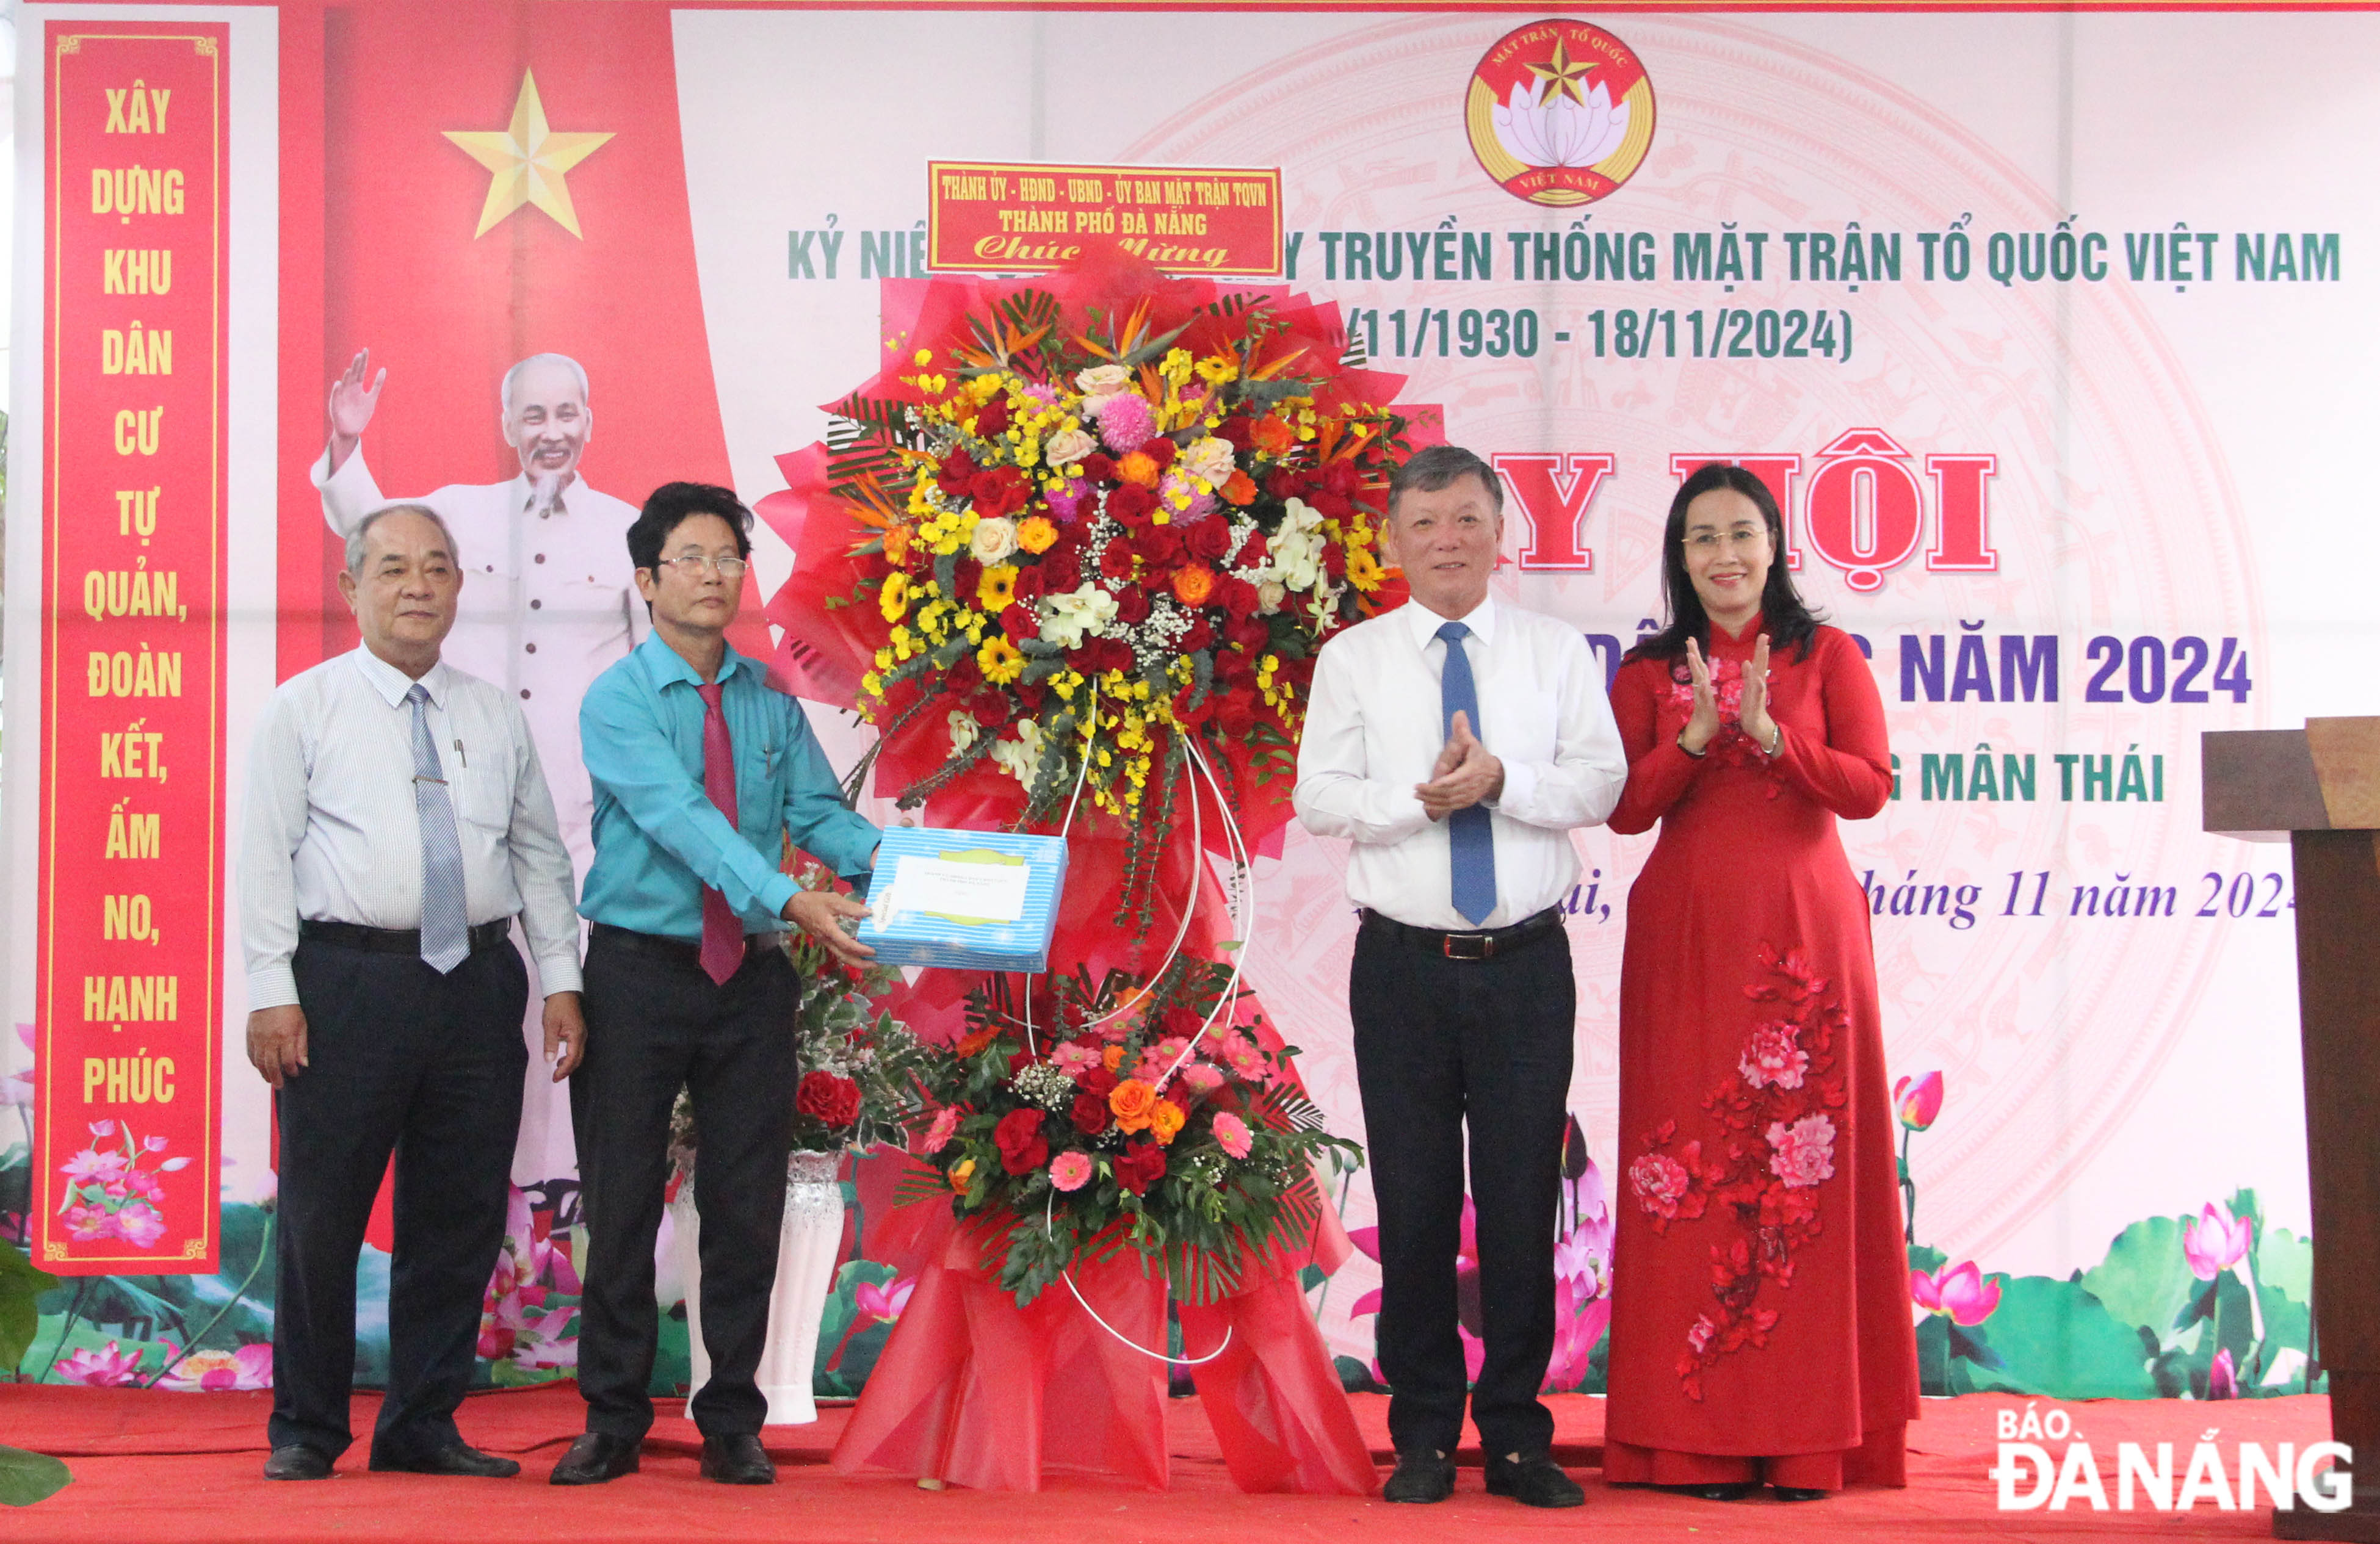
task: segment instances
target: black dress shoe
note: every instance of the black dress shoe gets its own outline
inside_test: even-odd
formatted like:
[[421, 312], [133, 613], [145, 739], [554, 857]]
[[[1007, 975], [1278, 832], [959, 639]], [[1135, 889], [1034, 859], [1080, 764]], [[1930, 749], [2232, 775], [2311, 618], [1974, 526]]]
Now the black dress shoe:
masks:
[[1808, 1502], [1827, 1499], [1834, 1492], [1822, 1489], [1772, 1485], [1772, 1489], [1778, 1500], [1784, 1502]]
[[1382, 1489], [1382, 1497], [1385, 1502], [1406, 1503], [1432, 1503], [1444, 1501], [1453, 1492], [1454, 1466], [1446, 1455], [1428, 1450], [1399, 1453], [1393, 1472]]
[[549, 1476], [552, 1485], [589, 1485], [605, 1482], [639, 1470], [640, 1441], [591, 1430], [579, 1436]]
[[273, 1450], [263, 1467], [263, 1478], [273, 1480], [318, 1480], [334, 1478], [332, 1458], [318, 1449], [305, 1443], [289, 1443]]
[[521, 1472], [518, 1462], [483, 1452], [460, 1441], [419, 1456], [399, 1460], [374, 1454], [369, 1466], [371, 1470], [492, 1478], [510, 1478]]
[[751, 1433], [705, 1437], [700, 1466], [701, 1477], [722, 1483], [742, 1485], [768, 1485], [775, 1483], [776, 1470], [757, 1435]]
[[1695, 1485], [1665, 1486], [1660, 1489], [1706, 1501], [1729, 1502], [1743, 1501], [1755, 1488], [1751, 1482]]
[[1540, 1454], [1514, 1459], [1502, 1456], [1490, 1457], [1486, 1469], [1486, 1490], [1490, 1493], [1509, 1497], [1526, 1506], [1553, 1509], [1580, 1506], [1585, 1501], [1583, 1489], [1546, 1454]]

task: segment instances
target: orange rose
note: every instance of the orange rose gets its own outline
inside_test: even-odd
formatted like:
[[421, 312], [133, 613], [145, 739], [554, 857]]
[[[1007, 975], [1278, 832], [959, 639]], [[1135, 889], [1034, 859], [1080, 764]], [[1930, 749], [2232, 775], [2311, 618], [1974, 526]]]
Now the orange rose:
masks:
[[1256, 484], [1242, 471], [1235, 469], [1218, 491], [1222, 500], [1234, 507], [1245, 507], [1253, 501], [1258, 491]]
[[1167, 1099], [1159, 1099], [1149, 1111], [1148, 1128], [1160, 1145], [1168, 1145], [1184, 1126], [1186, 1114], [1181, 1106]]
[[958, 1042], [955, 1048], [958, 1055], [964, 1058], [972, 1057], [981, 1053], [997, 1037], [997, 1027], [988, 1026], [965, 1035]]
[[905, 567], [912, 533], [911, 527], [906, 523], [889, 527], [884, 534], [882, 544], [883, 554], [888, 563], [896, 568]]
[[1017, 530], [1018, 545], [1028, 553], [1039, 554], [1056, 543], [1059, 534], [1056, 525], [1046, 517], [1037, 515], [1028, 517], [1019, 523]]
[[1108, 1071], [1112, 1072], [1119, 1068], [1123, 1055], [1123, 1047], [1120, 1044], [1111, 1044], [1105, 1047], [1102, 1054], [1103, 1064]]
[[1135, 451], [1121, 458], [1116, 464], [1116, 476], [1123, 482], [1154, 489], [1158, 484], [1161, 474], [1154, 459], [1146, 453]]
[[1109, 1104], [1119, 1129], [1127, 1132], [1135, 1132], [1149, 1128], [1152, 1123], [1154, 1108], [1160, 1104], [1151, 1085], [1138, 1080], [1124, 1080], [1109, 1095]]
[[1196, 607], [1203, 605], [1212, 594], [1216, 581], [1215, 573], [1203, 564], [1189, 564], [1174, 572], [1172, 587], [1175, 597], [1185, 606]]

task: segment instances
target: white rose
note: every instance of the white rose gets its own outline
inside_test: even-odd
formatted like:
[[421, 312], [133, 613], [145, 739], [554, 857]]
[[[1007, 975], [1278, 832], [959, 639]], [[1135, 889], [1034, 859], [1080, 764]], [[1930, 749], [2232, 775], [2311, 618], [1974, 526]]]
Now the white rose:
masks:
[[1229, 441], [1210, 437], [1196, 441], [1181, 456], [1179, 464], [1184, 471], [1219, 489], [1231, 476], [1235, 467], [1235, 450]]
[[1075, 385], [1086, 396], [1101, 397], [1112, 395], [1125, 390], [1133, 379], [1132, 372], [1121, 365], [1104, 365], [1081, 370], [1075, 377]]
[[1017, 529], [1014, 522], [1005, 517], [978, 520], [970, 538], [970, 553], [977, 561], [987, 565], [1002, 563], [1018, 549]]
[[1080, 461], [1096, 448], [1098, 442], [1090, 434], [1078, 428], [1062, 430], [1050, 437], [1044, 447], [1044, 461], [1052, 468], [1066, 466]]
[[1287, 596], [1286, 585], [1277, 581], [1268, 580], [1257, 586], [1258, 608], [1260, 614], [1269, 615], [1277, 614]]

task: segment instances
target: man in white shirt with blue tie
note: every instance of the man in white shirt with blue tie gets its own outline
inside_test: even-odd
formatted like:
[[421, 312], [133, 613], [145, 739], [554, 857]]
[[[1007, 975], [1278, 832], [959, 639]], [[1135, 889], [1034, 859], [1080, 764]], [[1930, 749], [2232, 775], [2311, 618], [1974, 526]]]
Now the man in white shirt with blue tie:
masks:
[[572, 1069], [583, 1043], [573, 874], [532, 739], [517, 705], [494, 686], [443, 665], [439, 647], [454, 622], [463, 577], [455, 539], [437, 513], [415, 504], [372, 513], [349, 534], [340, 588], [357, 617], [363, 645], [285, 682], [266, 704], [251, 752], [238, 866], [251, 1061], [275, 1091], [280, 1139], [271, 1479], [324, 1478], [349, 1442], [348, 1399], [354, 1362], [356, 1268], [370, 1211], [393, 1151], [396, 1172], [388, 1387], [373, 1439], [370, 1468], [506, 1478], [519, 1466], [467, 1445], [453, 1418], [470, 1380], [481, 1303], [502, 1240], [527, 1054], [519, 1031], [528, 982], [508, 931], [518, 915], [545, 987], [544, 1040], [557, 1081]]
[[1352, 842], [1347, 889], [1363, 914], [1351, 975], [1350, 1006], [1378, 1225], [1383, 1296], [1376, 1331], [1378, 1359], [1392, 1391], [1389, 1427], [1399, 1457], [1383, 1499], [1428, 1503], [1451, 1495], [1468, 1381], [1457, 1324], [1457, 1269], [1467, 1128], [1486, 1358], [1468, 1403], [1488, 1456], [1486, 1488], [1535, 1507], [1577, 1506], [1584, 1493], [1551, 1460], [1552, 1417], [1537, 1397], [1555, 1340], [1554, 1240], [1576, 999], [1560, 900], [1579, 875], [1569, 830], [1602, 822], [1620, 798], [1627, 766], [1597, 667], [1580, 633], [1553, 619], [1493, 601], [1488, 590], [1501, 542], [1501, 489], [1494, 469], [1468, 450], [1440, 445], [1415, 453], [1390, 482], [1388, 549], [1411, 585], [1412, 603], [1342, 632], [1319, 652], [1299, 756], [1295, 807], [1310, 832]]

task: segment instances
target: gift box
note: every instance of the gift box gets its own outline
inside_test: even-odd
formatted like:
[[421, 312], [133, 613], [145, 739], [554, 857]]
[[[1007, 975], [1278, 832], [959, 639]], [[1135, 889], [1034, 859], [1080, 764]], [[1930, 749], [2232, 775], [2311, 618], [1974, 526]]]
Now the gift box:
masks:
[[937, 828], [891, 827], [883, 831], [869, 888], [870, 915], [859, 925], [856, 937], [888, 965], [1038, 972], [1045, 970], [1067, 866], [1067, 844], [1062, 838]]

